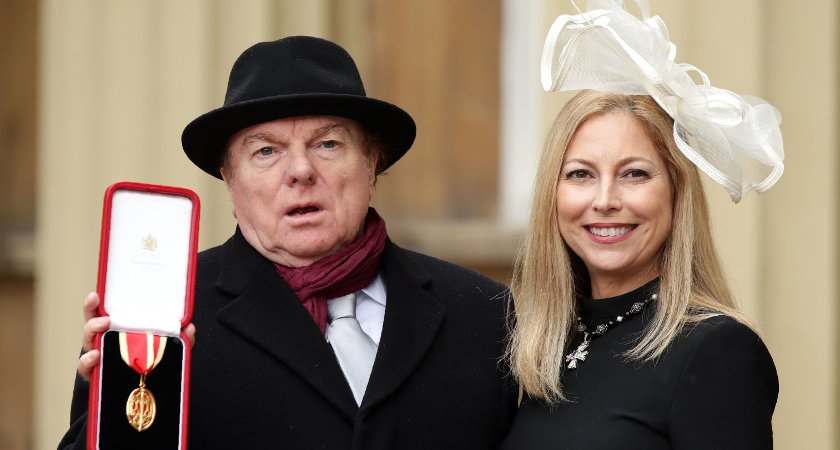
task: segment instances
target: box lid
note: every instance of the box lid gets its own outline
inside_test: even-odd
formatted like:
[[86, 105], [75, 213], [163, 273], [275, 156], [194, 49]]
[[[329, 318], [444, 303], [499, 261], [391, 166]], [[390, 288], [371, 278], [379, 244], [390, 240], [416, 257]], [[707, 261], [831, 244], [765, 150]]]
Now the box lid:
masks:
[[194, 291], [194, 284], [200, 203], [197, 195], [192, 191], [184, 188], [128, 182], [121, 182], [111, 185], [106, 191], [104, 204], [97, 289], [100, 296], [100, 314], [111, 316], [111, 330], [148, 331], [158, 334], [176, 336], [191, 319]]

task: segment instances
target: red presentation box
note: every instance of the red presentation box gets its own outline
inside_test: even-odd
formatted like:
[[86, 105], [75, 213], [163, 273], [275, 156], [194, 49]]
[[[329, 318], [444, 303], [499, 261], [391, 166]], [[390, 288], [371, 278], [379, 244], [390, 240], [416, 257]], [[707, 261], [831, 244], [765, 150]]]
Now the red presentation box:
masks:
[[200, 204], [198, 196], [188, 189], [120, 181], [107, 189], [104, 201], [97, 289], [100, 298], [99, 315], [111, 317], [110, 330], [95, 336], [94, 348], [101, 350], [101, 362], [91, 375], [87, 442], [89, 449], [186, 449], [190, 369], [190, 345], [182, 330], [190, 321], [192, 315]]

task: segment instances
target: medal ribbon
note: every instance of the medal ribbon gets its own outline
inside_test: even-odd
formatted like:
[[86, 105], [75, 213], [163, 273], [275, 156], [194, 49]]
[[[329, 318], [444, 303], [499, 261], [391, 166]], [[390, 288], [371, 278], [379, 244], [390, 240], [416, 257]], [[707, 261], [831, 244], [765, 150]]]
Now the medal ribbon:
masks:
[[148, 333], [119, 332], [119, 339], [120, 353], [124, 362], [141, 375], [146, 375], [158, 365], [162, 358], [164, 353], [167, 338]]

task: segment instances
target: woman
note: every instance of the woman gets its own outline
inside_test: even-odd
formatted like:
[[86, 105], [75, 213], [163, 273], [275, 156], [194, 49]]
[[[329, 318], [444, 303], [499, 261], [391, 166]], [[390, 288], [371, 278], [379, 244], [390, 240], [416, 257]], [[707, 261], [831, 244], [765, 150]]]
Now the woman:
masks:
[[[511, 368], [526, 395], [503, 448], [563, 448], [598, 449], [619, 447], [652, 449], [687, 448], [768, 448], [772, 446], [771, 418], [779, 388], [772, 359], [748, 320], [736, 310], [712, 242], [707, 204], [697, 168], [677, 149], [672, 134], [673, 121], [652, 98], [584, 90], [570, 101], [554, 122], [540, 163], [531, 222], [511, 286], [516, 313], [509, 350]], [[600, 336], [592, 336], [598, 325], [608, 326]]]
[[[521, 392], [521, 405], [503, 449], [760, 449], [772, 447], [771, 418], [778, 395], [778, 380], [772, 358], [751, 322], [737, 310], [715, 250], [700, 169], [725, 188], [736, 203], [748, 190], [764, 191], [773, 185], [783, 171], [779, 112], [765, 102], [711, 87], [706, 76], [694, 67], [672, 63], [675, 49], [657, 16], [639, 20], [622, 10], [621, 3], [600, 2], [601, 9], [558, 18], [548, 34], [542, 60], [542, 81], [546, 90], [584, 90], [571, 99], [559, 114], [550, 131], [537, 174], [531, 221], [516, 263], [511, 289], [514, 310], [507, 359]], [[703, 84], [695, 84], [689, 72], [698, 71]]]

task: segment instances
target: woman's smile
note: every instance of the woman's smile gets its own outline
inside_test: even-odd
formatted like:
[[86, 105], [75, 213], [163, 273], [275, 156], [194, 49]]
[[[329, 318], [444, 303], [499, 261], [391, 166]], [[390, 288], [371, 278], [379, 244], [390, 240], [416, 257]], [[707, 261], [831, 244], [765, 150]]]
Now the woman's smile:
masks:
[[608, 244], [622, 241], [629, 237], [635, 229], [637, 225], [625, 224], [594, 224], [583, 227], [592, 235], [592, 239], [596, 242]]

